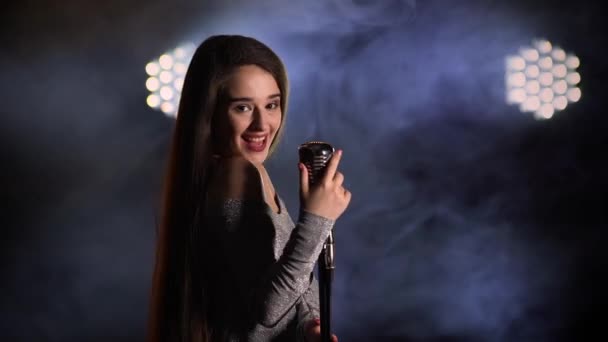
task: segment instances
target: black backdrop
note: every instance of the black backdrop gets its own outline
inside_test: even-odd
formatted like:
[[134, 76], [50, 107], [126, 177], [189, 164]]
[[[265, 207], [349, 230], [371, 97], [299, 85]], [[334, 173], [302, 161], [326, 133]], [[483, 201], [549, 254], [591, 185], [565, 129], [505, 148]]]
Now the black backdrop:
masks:
[[[579, 341], [597, 333], [604, 336], [607, 208], [607, 121], [605, 114], [606, 42], [602, 34], [605, 24], [600, 2], [580, 1], [568, 4], [545, 1], [435, 1], [395, 0], [380, 3], [342, 0], [310, 2], [252, 1], [88, 1], [11, 1], [2, 12], [0, 171], [2, 237], [0, 241], [0, 339], [4, 341], [136, 341], [144, 338], [159, 192], [173, 120], [145, 106], [144, 64], [186, 39], [198, 42], [213, 33], [226, 32], [257, 36], [283, 56], [291, 78], [292, 92], [285, 141], [268, 165], [271, 175], [293, 216], [297, 211], [296, 145], [311, 138], [325, 139], [346, 150], [342, 168], [354, 195], [352, 205], [337, 225], [338, 265], [334, 299], [336, 332], [342, 341]], [[542, 36], [580, 57], [582, 99], [548, 121], [538, 121], [504, 103], [504, 56]]]

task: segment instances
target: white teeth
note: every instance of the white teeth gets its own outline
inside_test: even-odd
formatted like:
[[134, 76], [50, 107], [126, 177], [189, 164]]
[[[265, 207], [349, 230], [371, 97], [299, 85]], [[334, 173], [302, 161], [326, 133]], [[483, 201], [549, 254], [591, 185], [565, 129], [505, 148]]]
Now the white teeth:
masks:
[[258, 137], [254, 138], [250, 137], [248, 138], [243, 138], [247, 141], [254, 142], [261, 142], [266, 138], [264, 137]]

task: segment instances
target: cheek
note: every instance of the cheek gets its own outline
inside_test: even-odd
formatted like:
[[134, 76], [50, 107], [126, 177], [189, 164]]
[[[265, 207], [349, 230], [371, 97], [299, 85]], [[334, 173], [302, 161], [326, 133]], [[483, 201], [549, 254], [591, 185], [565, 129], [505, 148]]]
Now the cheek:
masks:
[[231, 134], [240, 136], [247, 128], [249, 126], [249, 122], [246, 117], [231, 116], [229, 121], [230, 125], [230, 132]]
[[272, 124], [276, 132], [278, 130], [281, 124], [282, 115], [275, 115], [277, 116], [273, 117]]

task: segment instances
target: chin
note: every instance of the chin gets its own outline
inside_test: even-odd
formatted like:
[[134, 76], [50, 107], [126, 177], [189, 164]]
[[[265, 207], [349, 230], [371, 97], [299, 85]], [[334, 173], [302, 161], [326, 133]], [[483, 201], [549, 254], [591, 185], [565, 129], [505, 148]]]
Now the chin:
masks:
[[256, 155], [249, 154], [245, 154], [245, 157], [250, 161], [255, 164], [263, 164], [267, 157], [267, 153], [260, 153], [256, 153]]
[[266, 159], [268, 154], [268, 151], [258, 152], [254, 152], [250, 151], [245, 148], [240, 148], [236, 154], [239, 155], [243, 157], [249, 161], [255, 164], [259, 164], [263, 163]]

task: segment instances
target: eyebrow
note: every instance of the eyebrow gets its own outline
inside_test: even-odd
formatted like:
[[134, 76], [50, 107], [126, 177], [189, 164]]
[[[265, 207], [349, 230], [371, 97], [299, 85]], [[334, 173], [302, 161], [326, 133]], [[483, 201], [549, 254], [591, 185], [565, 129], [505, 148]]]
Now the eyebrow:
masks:
[[[234, 102], [243, 101], [253, 101], [253, 99], [248, 97], [240, 97], [236, 98], [230, 97], [229, 100], [230, 103]], [[278, 97], [282, 94], [279, 93], [275, 94], [269, 95], [267, 99], [273, 99]]]

